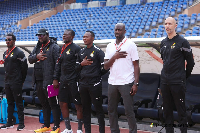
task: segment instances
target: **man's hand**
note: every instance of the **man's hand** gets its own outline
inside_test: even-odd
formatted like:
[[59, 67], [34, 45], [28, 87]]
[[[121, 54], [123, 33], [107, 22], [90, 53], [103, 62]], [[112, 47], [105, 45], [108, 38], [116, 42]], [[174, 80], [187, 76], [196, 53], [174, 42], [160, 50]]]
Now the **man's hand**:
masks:
[[54, 89], [58, 89], [59, 85], [59, 84], [58, 80], [53, 80], [53, 85]]
[[130, 92], [131, 95], [135, 95], [137, 93], [138, 87], [135, 85], [133, 85]]
[[126, 51], [120, 51], [122, 49], [119, 49], [119, 50], [118, 49], [114, 55], [114, 58], [117, 59], [122, 58], [126, 58], [127, 54]]
[[44, 56], [47, 55], [42, 53], [44, 52], [39, 52], [41, 53], [37, 54], [36, 58], [39, 60], [45, 60], [47, 57]]
[[81, 66], [85, 66], [90, 65], [94, 62], [90, 59], [87, 59], [87, 56], [86, 56], [81, 63]]

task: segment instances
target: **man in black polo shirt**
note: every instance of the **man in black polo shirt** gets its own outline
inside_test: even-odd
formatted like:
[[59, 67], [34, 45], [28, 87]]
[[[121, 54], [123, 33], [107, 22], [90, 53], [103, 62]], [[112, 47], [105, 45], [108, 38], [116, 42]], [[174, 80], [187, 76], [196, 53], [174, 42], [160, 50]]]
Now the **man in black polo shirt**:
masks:
[[80, 87], [80, 92], [83, 109], [83, 119], [85, 130], [86, 133], [91, 133], [91, 104], [92, 102], [94, 106], [97, 113], [98, 120], [99, 124], [99, 132], [101, 133], [105, 133], [105, 127], [104, 114], [102, 106], [102, 85], [101, 76], [107, 72], [104, 68], [104, 52], [99, 48], [93, 44], [94, 39], [95, 35], [92, 31], [86, 31], [86, 32], [83, 37], [84, 44], [87, 46], [81, 50], [78, 55], [76, 69], [81, 72], [80, 75], [80, 81], [79, 79], [80, 84], [79, 89]]
[[54, 88], [58, 88], [59, 83], [58, 82], [60, 79], [59, 96], [60, 105], [63, 117], [65, 122], [66, 128], [62, 133], [73, 133], [72, 129], [71, 128], [69, 116], [69, 110], [68, 105], [72, 102], [74, 103], [77, 111], [78, 127], [77, 133], [82, 133], [82, 108], [80, 95], [78, 91], [78, 74], [75, 70], [76, 61], [78, 53], [79, 52], [81, 48], [73, 42], [73, 39], [75, 35], [74, 31], [70, 29], [66, 29], [63, 35], [63, 40], [65, 44], [62, 47], [60, 55], [57, 61], [56, 66], [54, 73], [54, 80], [53, 82]]
[[[186, 133], [187, 131], [187, 118], [185, 104], [186, 79], [190, 76], [194, 66], [194, 61], [191, 47], [187, 40], [181, 36], [178, 35], [175, 31], [175, 30], [177, 26], [176, 21], [173, 17], [168, 17], [165, 21], [165, 29], [167, 33], [168, 36], [164, 39], [162, 41], [160, 46], [161, 56], [163, 60], [163, 68], [161, 72], [161, 88], [163, 100], [163, 106], [165, 118], [166, 132], [169, 133], [174, 133], [173, 124], [174, 124], [173, 113], [173, 106], [172, 102], [174, 102], [177, 110], [178, 112], [180, 128], [182, 133]], [[187, 61], [186, 70], [185, 69], [185, 60]]]

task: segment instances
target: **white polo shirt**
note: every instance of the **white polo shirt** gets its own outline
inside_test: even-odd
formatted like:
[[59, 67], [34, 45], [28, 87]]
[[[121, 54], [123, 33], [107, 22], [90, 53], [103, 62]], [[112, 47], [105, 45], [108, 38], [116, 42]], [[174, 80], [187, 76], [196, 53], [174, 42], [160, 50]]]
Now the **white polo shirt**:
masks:
[[111, 58], [115, 53], [117, 49], [116, 50], [116, 46], [120, 47], [119, 46], [121, 45], [121, 51], [126, 51], [127, 53], [127, 54], [126, 58], [122, 58], [116, 59], [112, 66], [110, 68], [110, 74], [108, 79], [108, 83], [114, 85], [124, 85], [130, 83], [131, 83], [135, 80], [134, 75], [134, 68], [133, 61], [138, 60], [139, 60], [139, 58], [136, 44], [129, 39], [125, 38], [120, 43], [119, 45], [117, 45], [116, 44], [116, 40], [107, 45], [106, 51], [104, 59], [111, 59]]

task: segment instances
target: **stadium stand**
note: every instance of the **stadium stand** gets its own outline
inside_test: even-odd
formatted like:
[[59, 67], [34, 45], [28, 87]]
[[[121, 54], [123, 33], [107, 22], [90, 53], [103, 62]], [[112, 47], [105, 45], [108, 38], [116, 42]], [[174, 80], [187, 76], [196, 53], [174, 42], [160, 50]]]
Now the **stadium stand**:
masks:
[[13, 0], [8, 0], [6, 1], [2, 1], [0, 4], [0, 31], [0, 41], [4, 40], [4, 36], [8, 33], [16, 33], [20, 30], [21, 26], [22, 25], [17, 26], [17, 22], [20, 20], [22, 20], [32, 15], [42, 11], [45, 10], [49, 10], [54, 7], [55, 7], [59, 4], [66, 1], [67, 0], [42, 0], [44, 1], [36, 0], [32, 1], [26, 0], [17, 0], [19, 1]]
[[[76, 33], [75, 40], [82, 40], [83, 33], [87, 30], [91, 30], [95, 32], [96, 36], [95, 40], [108, 39], [113, 39], [114, 37], [113, 28], [114, 30], [114, 25], [118, 22], [122, 22], [126, 24], [127, 33], [125, 34], [129, 37], [148, 38], [163, 37], [167, 35], [163, 27], [163, 23], [165, 18], [169, 16], [177, 17], [176, 18], [178, 22], [177, 32], [184, 35], [184, 32], [196, 24], [200, 20], [197, 14], [194, 14], [190, 17], [185, 14], [180, 14], [185, 9], [193, 4], [193, 0], [178, 0], [173, 1], [169, 1], [150, 3], [146, 3], [145, 5], [137, 4], [123, 5], [116, 6], [94, 7], [90, 8], [74, 9], [65, 10], [62, 12], [45, 19], [36, 24], [29, 26], [25, 29], [21, 29], [15, 25], [10, 26], [6, 24], [17, 21], [7, 21], [2, 23], [4, 28], [8, 28], [0, 32], [0, 41], [4, 39], [5, 35], [9, 32], [13, 32], [17, 37], [19, 41], [37, 41], [35, 34], [40, 28], [45, 28], [49, 29], [50, 35], [58, 38], [58, 42], [62, 40], [62, 34], [66, 28], [72, 28]], [[199, 33], [194, 32], [194, 34], [185, 34], [185, 36], [192, 35], [197, 36]], [[37, 5], [37, 1], [35, 2], [31, 2], [30, 5]], [[20, 14], [20, 16], [24, 16], [26, 17], [31, 14]], [[46, 0], [42, 5], [46, 2], [54, 1], [52, 0]], [[30, 6], [27, 6], [27, 10], [31, 8]], [[23, 7], [18, 10], [25, 10]], [[5, 6], [7, 4], [1, 4]], [[19, 12], [17, 9], [15, 12]], [[1, 17], [5, 20], [5, 17]], [[22, 19], [21, 17], [17, 20]]]

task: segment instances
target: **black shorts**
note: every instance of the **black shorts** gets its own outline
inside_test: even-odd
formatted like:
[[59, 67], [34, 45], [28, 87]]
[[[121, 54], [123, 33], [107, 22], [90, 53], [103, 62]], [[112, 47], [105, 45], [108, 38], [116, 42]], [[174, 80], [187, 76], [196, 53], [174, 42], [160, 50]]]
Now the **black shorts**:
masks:
[[60, 102], [64, 102], [70, 104], [68, 103], [73, 103], [79, 105], [81, 105], [81, 100], [80, 95], [78, 90], [78, 86], [77, 83], [62, 84], [61, 82], [59, 89], [59, 100]]

